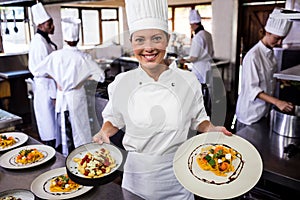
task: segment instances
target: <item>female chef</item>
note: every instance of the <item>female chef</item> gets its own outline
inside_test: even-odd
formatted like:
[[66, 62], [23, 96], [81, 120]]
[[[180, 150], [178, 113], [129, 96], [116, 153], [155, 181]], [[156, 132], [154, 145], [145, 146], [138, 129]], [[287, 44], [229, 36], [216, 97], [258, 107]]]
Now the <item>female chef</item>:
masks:
[[[38, 75], [43, 76], [48, 75], [54, 79], [58, 87], [56, 105], [56, 112], [60, 114], [61, 121], [62, 147], [63, 154], [67, 156], [70, 151], [83, 144], [91, 142], [92, 138], [91, 127], [90, 129], [88, 110], [87, 99], [84, 86], [84, 82], [90, 79], [101, 82], [104, 82], [104, 73], [95, 61], [93, 61], [90, 55], [79, 50], [77, 46], [79, 39], [80, 24], [82, 20], [73, 18], [64, 18], [62, 21], [63, 39], [67, 44], [63, 48], [52, 53], [43, 60], [38, 66]], [[66, 121], [69, 120], [72, 128], [72, 135], [67, 134], [66, 129]]]
[[37, 68], [38, 64], [48, 55], [57, 48], [55, 44], [49, 39], [49, 34], [54, 34], [54, 28], [53, 20], [50, 16], [46, 11], [41, 3], [37, 3], [31, 7], [34, 22], [37, 27], [37, 31], [31, 41], [29, 51], [28, 66], [30, 71], [34, 77], [34, 109], [39, 135], [42, 141], [49, 145], [53, 147], [57, 146], [61, 142], [56, 140], [56, 139], [60, 134], [58, 130], [57, 122], [55, 116], [55, 106], [56, 90], [56, 86], [54, 81], [48, 77], [44, 76], [37, 76], [38, 71]]
[[189, 128], [202, 132], [215, 131], [220, 131], [227, 135], [232, 135], [225, 127], [216, 127], [211, 124], [204, 109], [200, 83], [192, 72], [179, 69], [175, 66], [169, 66], [164, 60], [169, 39], [168, 28], [168, 6], [166, 0], [126, 0], [126, 10], [130, 34], [130, 39], [134, 53], [140, 64], [138, 68], [118, 75], [108, 88], [109, 92], [109, 101], [103, 112], [104, 123], [101, 129], [93, 138], [96, 143], [110, 142], [109, 138], [122, 128], [127, 128], [123, 140], [123, 144], [128, 153], [124, 168], [122, 187], [145, 199], [186, 199], [194, 199], [193, 194], [186, 190], [177, 180], [173, 171], [172, 161], [177, 148], [187, 139]]
[[[236, 113], [237, 120], [236, 127], [237, 131], [246, 126], [246, 125], [250, 125], [268, 116], [271, 104], [272, 104], [284, 112], [291, 112], [294, 106], [289, 102], [280, 100], [275, 97], [274, 98], [275, 82], [273, 75], [277, 70], [277, 63], [273, 51], [273, 47], [280, 47], [284, 38], [289, 32], [292, 22], [286, 19], [280, 19], [270, 16], [267, 21], [265, 28], [266, 33], [262, 39], [254, 46], [248, 52], [243, 60], [242, 70], [241, 87], [240, 93], [237, 100]], [[275, 8], [272, 14], [281, 11]]]

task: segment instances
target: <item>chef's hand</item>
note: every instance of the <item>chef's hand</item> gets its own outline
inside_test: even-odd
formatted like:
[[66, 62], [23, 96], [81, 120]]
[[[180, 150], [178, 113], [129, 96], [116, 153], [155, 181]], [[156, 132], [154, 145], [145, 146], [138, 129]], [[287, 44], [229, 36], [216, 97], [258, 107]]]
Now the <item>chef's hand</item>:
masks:
[[100, 143], [98, 144], [106, 143], [110, 143], [110, 140], [108, 135], [101, 129], [97, 134], [93, 136], [93, 142]]
[[282, 111], [284, 112], [288, 112], [288, 113], [293, 111], [294, 106], [291, 102], [281, 101], [283, 100], [278, 100], [275, 105]]
[[230, 136], [233, 134], [229, 131], [223, 126], [214, 126], [210, 121], [206, 120], [204, 121], [198, 125], [197, 130], [199, 132], [223, 132], [225, 135]]

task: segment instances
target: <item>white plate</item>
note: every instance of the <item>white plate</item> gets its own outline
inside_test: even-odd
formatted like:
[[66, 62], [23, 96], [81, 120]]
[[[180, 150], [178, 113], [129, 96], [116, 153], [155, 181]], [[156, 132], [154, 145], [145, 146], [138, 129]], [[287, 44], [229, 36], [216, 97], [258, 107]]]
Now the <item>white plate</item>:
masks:
[[50, 180], [58, 176], [63, 175], [67, 173], [65, 167], [61, 167], [63, 168], [57, 168], [44, 173], [40, 175], [35, 179], [34, 180], [31, 185], [31, 190], [34, 194], [40, 198], [45, 199], [67, 199], [71, 198], [76, 197], [85, 193], [92, 189], [94, 187], [86, 186], [82, 186], [77, 189], [77, 190], [69, 192], [51, 192], [50, 189]]
[[101, 145], [97, 143], [88, 143], [77, 148], [70, 153], [67, 158], [66, 162], [66, 166], [71, 173], [77, 176], [91, 180], [91, 179], [85, 176], [78, 171], [78, 163], [74, 162], [73, 159], [76, 158], [82, 158], [89, 152], [93, 154], [101, 148], [103, 148], [107, 149], [110, 153], [111, 157], [115, 160], [116, 164], [116, 167], [112, 168], [111, 171], [103, 176], [104, 177], [116, 171], [120, 166], [123, 160], [123, 157], [121, 152], [118, 148], [113, 145], [105, 143], [101, 144]]
[[12, 136], [16, 141], [16, 143], [12, 145], [5, 148], [0, 147], [0, 152], [3, 151], [7, 151], [17, 147], [25, 143], [28, 139], [28, 135], [24, 134], [26, 133], [18, 132], [7, 132], [3, 133], [0, 133], [0, 135], [6, 135], [4, 136], [8, 137]]
[[[0, 157], [0, 166], [4, 168], [13, 169], [22, 169], [34, 167], [42, 164], [50, 160], [55, 154], [55, 150], [53, 147], [45, 145], [30, 145], [26, 146], [20, 147], [19, 148], [11, 150], [12, 151], [7, 152]], [[36, 162], [28, 164], [20, 164], [16, 162], [15, 163], [15, 159], [21, 150], [26, 149], [32, 149], [30, 148], [35, 148], [39, 151], [44, 155], [44, 158]]]
[[31, 191], [23, 189], [12, 189], [14, 190], [9, 190], [1, 192], [0, 194], [0, 198], [4, 198], [9, 196], [13, 196], [13, 197], [22, 199], [27, 200], [34, 200], [35, 198], [34, 194]]
[[[227, 136], [219, 132], [211, 132], [200, 134], [191, 138], [182, 144], [178, 149], [174, 157], [173, 164], [175, 174], [179, 182], [189, 191], [199, 196], [210, 199], [225, 199], [237, 197], [247, 192], [256, 185], [262, 175], [263, 165], [260, 155], [254, 146], [244, 139], [236, 135], [231, 136]], [[195, 159], [196, 154], [204, 145], [219, 144], [226, 145], [234, 149], [243, 156], [241, 159], [237, 158], [234, 164], [236, 172], [230, 173], [225, 177], [216, 176], [213, 172], [202, 170], [198, 165]]]

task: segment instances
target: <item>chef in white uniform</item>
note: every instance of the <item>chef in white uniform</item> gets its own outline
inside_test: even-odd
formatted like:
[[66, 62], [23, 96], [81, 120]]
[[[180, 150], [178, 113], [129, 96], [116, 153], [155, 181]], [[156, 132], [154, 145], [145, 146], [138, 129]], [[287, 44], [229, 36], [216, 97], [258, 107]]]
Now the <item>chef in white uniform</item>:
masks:
[[29, 55], [28, 66], [30, 71], [34, 77], [34, 83], [34, 109], [39, 135], [42, 141], [46, 142], [45, 143], [54, 147], [60, 143], [56, 139], [59, 134], [57, 123], [55, 116], [55, 109], [56, 87], [54, 80], [48, 77], [44, 76], [37, 76], [37, 67], [40, 62], [49, 54], [56, 49], [56, 45], [51, 41], [48, 35], [50, 34], [54, 34], [54, 27], [53, 20], [47, 12], [41, 3], [37, 3], [31, 7], [31, 10], [34, 24], [37, 26], [37, 31], [31, 41], [29, 51]]
[[207, 31], [206, 31], [201, 23], [201, 17], [198, 11], [199, 10], [192, 9], [194, 10], [190, 10], [189, 19], [191, 28], [194, 34], [194, 35], [192, 39], [190, 50], [189, 57], [190, 58], [184, 59], [180, 62], [192, 62], [193, 64], [192, 70], [196, 75], [200, 83], [209, 84], [210, 72], [212, 59], [214, 55], [214, 50], [213, 46], [212, 35]]
[[189, 19], [191, 29], [193, 32], [193, 36], [190, 49], [189, 56], [188, 58], [182, 59], [181, 58], [180, 63], [184, 63], [189, 62], [193, 63], [192, 68], [192, 72], [195, 74], [202, 85], [202, 90], [204, 97], [204, 104], [207, 112], [210, 117], [211, 115], [213, 92], [213, 88], [211, 63], [213, 62], [214, 51], [213, 44], [212, 36], [209, 32], [205, 30], [201, 22], [201, 17], [197, 9], [190, 10]]
[[[80, 19], [74, 18], [64, 18], [62, 21], [62, 26], [63, 38], [66, 44], [63, 48], [52, 53], [43, 60], [38, 66], [38, 75], [43, 76], [48, 75], [54, 79], [58, 87], [56, 105], [56, 112], [60, 114], [63, 154], [67, 156], [70, 150], [69, 148], [68, 141], [73, 141], [75, 148], [81, 145], [92, 141], [92, 135], [89, 120], [87, 100], [84, 84], [87, 80], [94, 80], [98, 82], [104, 82], [105, 76], [103, 71], [94, 60], [93, 62], [91, 55], [90, 55], [79, 50], [77, 46], [79, 39], [80, 26], [81, 22]], [[65, 121], [70, 120], [72, 131], [72, 135], [66, 135]], [[68, 113], [65, 115], [66, 110]], [[69, 116], [68, 120], [66, 116]]]
[[[190, 128], [200, 132], [215, 131], [221, 131], [228, 135], [232, 135], [226, 128], [212, 125], [204, 109], [200, 83], [192, 72], [168, 65], [165, 60], [166, 49], [169, 41], [168, 26], [168, 9], [167, 0], [125, 0], [126, 11], [130, 34], [130, 39], [134, 53], [139, 62], [139, 68], [117, 75], [108, 88], [109, 96], [109, 101], [103, 112], [104, 123], [100, 131], [92, 138], [96, 143], [110, 142], [109, 137], [117, 133], [119, 129], [125, 128], [125, 134], [123, 140], [123, 144], [128, 153], [124, 168], [122, 187], [143, 198], [152, 200], [159, 199], [194, 199], [194, 195], [185, 189], [176, 179], [173, 169], [173, 157], [178, 147], [187, 139]], [[172, 65], [176, 65], [173, 61]]]
[[[250, 125], [268, 116], [271, 104], [272, 104], [282, 111], [287, 112], [292, 111], [293, 107], [292, 103], [283, 101], [275, 97], [274, 98], [275, 82], [273, 75], [277, 70], [278, 66], [273, 52], [273, 47], [280, 47], [284, 38], [289, 32], [292, 22], [286, 19], [278, 19], [273, 17], [269, 17], [266, 24], [265, 29], [266, 32], [263, 38], [254, 46], [248, 51], [243, 60], [242, 68], [241, 89], [238, 97], [236, 109], [237, 124], [237, 131], [246, 126], [246, 125]], [[274, 9], [273, 13], [280, 12], [278, 9]]]

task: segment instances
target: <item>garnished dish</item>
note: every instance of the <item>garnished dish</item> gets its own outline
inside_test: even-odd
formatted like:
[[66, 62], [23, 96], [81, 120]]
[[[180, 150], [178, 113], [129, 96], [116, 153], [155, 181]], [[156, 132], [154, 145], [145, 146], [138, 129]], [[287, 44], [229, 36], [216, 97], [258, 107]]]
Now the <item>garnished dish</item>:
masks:
[[113, 144], [109, 144], [105, 143], [101, 144], [95, 143], [94, 142], [82, 145], [73, 150], [67, 157], [66, 162], [66, 167], [67, 173], [72, 180], [82, 185], [89, 186], [96, 186], [109, 183], [117, 178], [120, 174], [119, 168], [123, 165], [123, 156], [121, 150]]
[[108, 150], [104, 148], [100, 148], [100, 149], [94, 152], [95, 153], [87, 152], [82, 159], [77, 157], [73, 158], [74, 162], [78, 163], [78, 171], [85, 176], [92, 178], [98, 178], [103, 176], [111, 172], [111, 169], [116, 167], [116, 163], [115, 161], [110, 154], [109, 150]]
[[11, 189], [13, 190], [8, 190], [1, 192], [0, 193], [0, 200], [34, 200], [35, 198], [34, 194], [30, 191], [25, 189]]
[[17, 147], [25, 143], [28, 139], [28, 135], [24, 134], [26, 133], [18, 132], [7, 132], [3, 133], [0, 133], [0, 152], [5, 151], [7, 151]]
[[18, 198], [10, 195], [10, 196], [5, 197], [1, 198], [0, 199], [1, 200], [23, 200], [20, 198]]
[[50, 191], [53, 192], [70, 192], [76, 190], [80, 187], [80, 185], [76, 183], [69, 178], [67, 174], [62, 174], [64, 175], [60, 175], [52, 179], [51, 178], [50, 185]]
[[175, 175], [179, 182], [188, 190], [198, 196], [208, 199], [231, 199], [243, 195], [255, 186], [261, 177], [263, 166], [262, 160], [259, 153], [251, 143], [237, 135], [227, 136], [220, 132], [210, 132], [197, 135], [190, 138], [181, 145], [180, 145], [175, 154], [173, 161], [173, 166]]
[[8, 136], [0, 134], [0, 148], [1, 148], [3, 149], [11, 146], [17, 142], [15, 138], [12, 136]]
[[235, 170], [235, 166], [234, 168], [233, 162], [237, 157], [240, 158], [242, 157], [237, 151], [225, 145], [219, 144], [213, 144], [211, 145], [207, 145], [201, 149], [200, 153], [197, 154], [195, 158], [197, 162], [197, 163], [201, 169], [213, 172], [215, 175], [220, 176], [226, 176], [230, 172], [234, 172]]
[[31, 191], [38, 197], [42, 199], [68, 199], [72, 198], [77, 197], [87, 192], [93, 188], [94, 187], [84, 186], [79, 184], [70, 179], [71, 178], [67, 175], [66, 168], [63, 167], [59, 168], [53, 169], [42, 174], [35, 178], [31, 184]]
[[42, 164], [48, 161], [54, 157], [56, 152], [54, 148], [50, 146], [46, 145], [28, 145], [26, 146], [17, 148], [9, 151], [4, 154], [0, 157], [0, 166], [4, 168], [13, 169], [21, 169], [34, 167]]
[[30, 164], [38, 161], [44, 158], [44, 157], [43, 153], [38, 150], [39, 149], [34, 148], [30, 148], [28, 149], [22, 149], [17, 156], [15, 160], [17, 162], [15, 163], [26, 164]]

